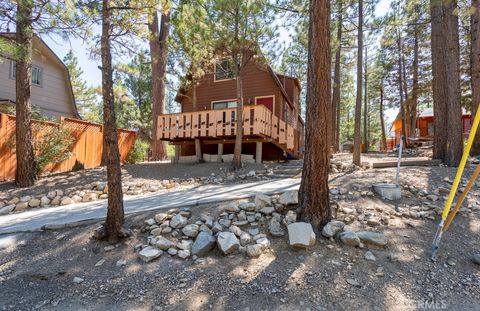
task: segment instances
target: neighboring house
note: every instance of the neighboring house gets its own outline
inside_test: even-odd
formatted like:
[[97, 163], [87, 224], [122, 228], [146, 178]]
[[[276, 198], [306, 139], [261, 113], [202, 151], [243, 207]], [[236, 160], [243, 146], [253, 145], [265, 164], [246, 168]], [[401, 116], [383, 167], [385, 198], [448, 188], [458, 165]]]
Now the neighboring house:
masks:
[[[429, 142], [433, 141], [434, 129], [434, 115], [433, 108], [426, 108], [417, 115], [416, 125], [414, 133], [410, 134], [407, 134], [410, 142], [416, 144], [420, 144], [424, 142]], [[472, 119], [471, 113], [463, 108], [462, 109], [462, 117], [461, 119], [464, 137], [467, 137], [470, 132], [471, 127]], [[396, 118], [391, 127], [390, 132], [395, 133], [395, 138], [394, 142], [397, 146], [400, 142], [401, 133], [402, 129], [402, 122], [400, 112]]]
[[[304, 123], [300, 116], [300, 109], [299, 102], [301, 87], [297, 78], [275, 73], [270, 66], [260, 63], [254, 58], [246, 66], [242, 75], [244, 106], [244, 114], [242, 154], [246, 155], [241, 160], [277, 160], [284, 158], [297, 158], [302, 157], [304, 129]], [[202, 151], [205, 160], [210, 161], [231, 161], [234, 150], [237, 97], [235, 80], [228, 64], [229, 58], [203, 69], [206, 73], [199, 81], [196, 88], [197, 106], [193, 107], [191, 87], [181, 87], [175, 99], [181, 106], [181, 113], [163, 115], [159, 116], [159, 125], [157, 129], [160, 139], [180, 147], [176, 148], [178, 155], [186, 157], [195, 155], [194, 139], [200, 139]]]
[[[62, 116], [73, 118], [80, 118], [76, 106], [69, 75], [68, 69], [58, 57], [46, 44], [42, 39], [35, 35], [33, 39], [32, 74], [31, 101], [33, 106], [38, 107], [42, 115], [52, 118], [58, 118]], [[14, 106], [16, 98], [15, 78], [16, 64], [8, 55], [0, 55], [0, 111], [7, 106]], [[15, 38], [15, 33], [0, 33], [0, 37], [12, 40]]]

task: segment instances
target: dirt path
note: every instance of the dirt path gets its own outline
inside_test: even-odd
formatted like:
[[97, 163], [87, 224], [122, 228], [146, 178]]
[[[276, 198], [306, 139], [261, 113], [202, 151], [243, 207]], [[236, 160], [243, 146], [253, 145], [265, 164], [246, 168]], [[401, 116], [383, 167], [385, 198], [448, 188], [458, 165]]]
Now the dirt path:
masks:
[[[386, 248], [356, 248], [318, 236], [316, 245], [308, 251], [296, 251], [289, 248], [286, 236], [272, 240], [272, 249], [255, 260], [240, 254], [224, 257], [217, 249], [203, 260], [182, 260], [165, 255], [150, 263], [142, 263], [132, 249], [139, 243], [145, 243], [147, 234], [140, 230], [144, 220], [154, 213], [129, 218], [126, 224], [134, 230], [134, 236], [118, 245], [112, 250], [105, 249], [109, 244], [89, 239], [94, 226], [0, 237], [0, 309], [7, 310], [420, 310], [480, 310], [480, 267], [472, 262], [471, 257], [480, 252], [480, 213], [477, 208], [479, 189], [475, 188], [464, 209], [457, 217], [450, 230], [444, 237], [438, 261], [434, 264], [429, 259], [431, 242], [438, 219], [397, 216], [398, 211], [408, 212], [416, 206], [439, 209], [443, 204], [442, 194], [438, 201], [432, 202], [416, 194], [423, 191], [429, 194], [442, 186], [449, 186], [444, 177], [453, 178], [454, 170], [442, 167], [430, 168], [410, 168], [402, 173], [404, 198], [395, 205], [368, 194], [372, 182], [389, 179], [394, 170], [369, 170], [338, 174], [331, 183], [331, 188], [341, 189], [337, 200], [343, 212], [356, 209], [356, 215], [388, 216], [388, 223], [371, 227], [364, 222], [356, 220], [347, 225], [354, 230], [365, 229], [383, 232], [390, 239]], [[218, 213], [218, 206], [200, 206], [192, 210], [193, 214], [206, 213]], [[365, 254], [369, 250], [376, 256], [376, 261], [365, 260]], [[121, 259], [126, 261], [126, 267], [119, 267], [115, 264]], [[83, 278], [83, 283], [73, 283], [74, 277]], [[96, 266], [103, 259], [103, 265]]]

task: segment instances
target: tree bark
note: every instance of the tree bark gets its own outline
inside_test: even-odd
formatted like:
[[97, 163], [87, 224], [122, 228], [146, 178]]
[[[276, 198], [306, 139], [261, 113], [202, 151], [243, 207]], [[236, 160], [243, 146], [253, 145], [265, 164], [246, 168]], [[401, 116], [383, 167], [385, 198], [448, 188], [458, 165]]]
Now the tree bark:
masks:
[[102, 93], [104, 105], [104, 130], [103, 137], [106, 150], [108, 194], [108, 205], [106, 222], [105, 227], [107, 239], [113, 243], [124, 236], [123, 230], [124, 216], [123, 199], [121, 179], [120, 158], [118, 145], [118, 141], [115, 112], [113, 88], [111, 46], [110, 38], [111, 24], [110, 8], [109, 0], [103, 0], [102, 13], [101, 55], [102, 67]]
[[327, 223], [331, 218], [331, 212], [329, 204], [329, 193], [328, 184], [329, 162], [328, 124], [330, 117], [328, 113], [331, 106], [331, 69], [330, 46], [330, 2], [310, 0], [310, 7], [309, 37], [308, 56], [306, 128], [305, 144], [306, 148], [303, 169], [303, 173], [299, 193], [299, 215], [301, 219], [308, 221], [315, 227], [319, 228]]
[[383, 78], [381, 82], [380, 97], [380, 108], [379, 110], [380, 114], [381, 134], [381, 150], [384, 151], [387, 149], [386, 138], [385, 126], [384, 115], [384, 107], [383, 100], [384, 102], [384, 97]]
[[446, 43], [447, 54], [446, 52], [446, 71], [448, 79], [447, 89], [448, 93], [447, 97], [448, 111], [447, 116], [448, 120], [447, 143], [445, 163], [449, 166], [458, 166], [462, 157], [463, 149], [463, 130], [462, 115], [460, 81], [460, 55], [459, 38], [458, 7], [456, 0], [451, 0], [445, 3], [446, 31], [447, 40]]
[[399, 51], [398, 60], [398, 82], [400, 101], [400, 111], [402, 128], [401, 129], [401, 135], [403, 142], [403, 146], [407, 147], [408, 140], [407, 137], [406, 120], [406, 116], [405, 105], [406, 97], [404, 97], [404, 89], [403, 84], [404, 80], [403, 69], [403, 55], [402, 57], [403, 45], [401, 36], [401, 32], [399, 30], [398, 35], [398, 53]]
[[[242, 153], [243, 126], [243, 90], [242, 71], [237, 70], [236, 81], [237, 102], [236, 117], [236, 134], [234, 150], [234, 155], [232, 163], [232, 169], [236, 170], [242, 168], [241, 152]], [[227, 122], [232, 122], [229, 120], [230, 116], [229, 117], [227, 113]]]
[[[471, 56], [470, 54], [471, 62], [471, 77], [472, 99], [472, 118], [475, 116], [476, 112], [479, 107], [480, 101], [480, 0], [472, 0], [472, 5], [473, 11], [471, 17]], [[480, 131], [477, 131], [471, 151], [472, 155], [480, 155]]]
[[358, 28], [357, 39], [358, 43], [357, 52], [357, 87], [356, 94], [355, 117], [354, 139], [353, 156], [353, 163], [358, 166], [361, 164], [361, 129], [362, 107], [362, 89], [363, 81], [362, 77], [363, 65], [363, 0], [359, 0], [358, 11]]
[[152, 122], [153, 126], [152, 137], [152, 152], [154, 160], [163, 160], [167, 158], [166, 143], [158, 139], [158, 116], [164, 114], [164, 105], [166, 90], [166, 71], [168, 52], [168, 47], [167, 43], [170, 27], [170, 11], [165, 11], [161, 13], [160, 31], [158, 25], [159, 21], [157, 12], [155, 11], [150, 18], [149, 22], [151, 63], [152, 71]]
[[363, 122], [364, 122], [363, 126], [364, 130], [363, 129], [363, 134], [364, 152], [368, 152], [369, 147], [368, 132], [368, 107], [367, 88], [368, 82], [367, 77], [368, 71], [367, 73], [368, 59], [367, 49], [365, 46], [365, 53], [364, 74], [364, 83], [365, 81], [364, 90], [364, 117]]
[[409, 111], [409, 116], [410, 120], [409, 121], [409, 125], [410, 131], [415, 131], [416, 127], [417, 110], [418, 102], [418, 94], [419, 88], [418, 84], [419, 70], [419, 54], [418, 29], [418, 25], [415, 25], [414, 32], [414, 48], [413, 69], [412, 92], [412, 99]]
[[333, 149], [335, 152], [339, 152], [340, 130], [339, 124], [340, 108], [340, 75], [341, 47], [343, 20], [343, 14], [341, 5], [341, 1], [338, 1], [339, 5], [338, 19], [337, 26], [337, 36], [336, 38], [338, 46], [336, 50], [335, 56], [334, 79], [333, 91], [332, 104], [332, 118], [333, 122], [332, 126], [333, 132]]
[[431, 42], [432, 64], [432, 71], [433, 79], [432, 84], [434, 116], [434, 139], [433, 158], [436, 159], [444, 160], [446, 155], [447, 119], [446, 115], [447, 111], [447, 85], [445, 61], [446, 54], [445, 45], [445, 39], [444, 35], [446, 31], [444, 20], [443, 6], [437, 0], [430, 0], [431, 24]]
[[15, 84], [16, 90], [16, 169], [15, 182], [17, 186], [24, 187], [32, 186], [35, 182], [37, 178], [37, 167], [34, 154], [31, 120], [31, 88], [32, 56], [32, 46], [33, 34], [32, 19], [33, 1], [29, 0], [21, 0], [17, 2], [17, 11], [16, 20], [17, 24], [16, 39], [17, 46], [20, 48], [18, 57], [16, 63], [16, 80]]

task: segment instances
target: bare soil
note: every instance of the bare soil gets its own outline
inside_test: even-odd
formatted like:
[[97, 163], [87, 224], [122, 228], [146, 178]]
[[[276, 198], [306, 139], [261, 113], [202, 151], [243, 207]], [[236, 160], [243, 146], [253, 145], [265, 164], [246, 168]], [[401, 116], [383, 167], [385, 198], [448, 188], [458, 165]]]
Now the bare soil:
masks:
[[[4, 236], [0, 236], [0, 310], [257, 310], [480, 310], [480, 267], [471, 261], [472, 256], [480, 252], [480, 211], [472, 210], [458, 215], [443, 239], [437, 262], [430, 261], [431, 244], [438, 220], [408, 218], [392, 216], [388, 224], [373, 228], [357, 221], [347, 226], [355, 230], [362, 229], [382, 232], [390, 239], [386, 248], [367, 247], [363, 249], [346, 246], [337, 241], [326, 239], [317, 234], [317, 244], [308, 251], [299, 251], [288, 248], [288, 237], [272, 239], [272, 249], [257, 259], [251, 259], [242, 254], [223, 256], [216, 250], [209, 254], [203, 262], [173, 258], [165, 254], [157, 260], [150, 263], [141, 262], [133, 250], [136, 244], [146, 242], [146, 234], [139, 230], [145, 219], [152, 217], [153, 213], [128, 218], [126, 225], [135, 231], [132, 237], [120, 243], [110, 252], [103, 249], [109, 244], [90, 239], [94, 225], [70, 229]], [[356, 196], [360, 192], [370, 190], [372, 183], [393, 179], [394, 169], [370, 169], [338, 174], [331, 176], [331, 188], [346, 188], [348, 194], [337, 202], [342, 207], [354, 207], [367, 213], [390, 214], [399, 209], [407, 210], [426, 201], [405, 190], [403, 199], [395, 203], [384, 201], [376, 196]], [[442, 167], [410, 167], [402, 170], [402, 183], [430, 192], [440, 186], [448, 186], [443, 177], [453, 178], [456, 169]], [[219, 213], [219, 206], [198, 206], [191, 209], [194, 215]], [[479, 191], [476, 186], [465, 205], [478, 202]], [[368, 261], [363, 257], [368, 249], [375, 255], [377, 261]], [[127, 263], [125, 267], [116, 267], [116, 261], [123, 258]], [[73, 282], [75, 276], [85, 280], [80, 285]], [[433, 204], [441, 208], [443, 199]], [[95, 266], [103, 258], [103, 266]], [[473, 166], [468, 166], [468, 172], [472, 172]], [[359, 285], [351, 285], [353, 279]]]

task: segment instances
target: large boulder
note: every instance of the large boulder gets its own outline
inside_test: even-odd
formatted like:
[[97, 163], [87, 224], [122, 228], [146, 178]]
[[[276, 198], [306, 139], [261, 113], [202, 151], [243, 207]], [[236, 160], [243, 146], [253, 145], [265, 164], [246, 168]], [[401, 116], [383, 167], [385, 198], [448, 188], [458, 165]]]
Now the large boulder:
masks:
[[149, 262], [161, 256], [163, 252], [159, 249], [152, 247], [148, 246], [144, 248], [139, 252], [139, 257], [145, 262]]
[[162, 236], [160, 236], [156, 238], [152, 244], [153, 245], [163, 250], [167, 250], [174, 245], [174, 243], [166, 238]]
[[290, 246], [296, 248], [300, 248], [305, 249], [315, 244], [316, 238], [315, 234], [311, 225], [311, 224], [303, 222], [293, 223], [288, 225], [287, 230], [288, 228], [289, 242]]
[[326, 224], [322, 230], [322, 235], [328, 238], [335, 236], [338, 233], [342, 231], [345, 226], [345, 223], [342, 222], [337, 220], [333, 220]]
[[291, 191], [287, 191], [282, 194], [279, 198], [279, 203], [282, 204], [287, 205], [291, 205], [298, 204], [298, 192], [297, 190], [293, 190]]
[[187, 218], [179, 214], [176, 214], [170, 221], [170, 226], [175, 229], [178, 228], [182, 228], [186, 226], [188, 222]]
[[278, 217], [274, 217], [270, 220], [268, 228], [270, 234], [274, 237], [281, 237], [285, 235], [285, 233], [283, 229], [279, 218]]
[[233, 232], [221, 232], [218, 234], [217, 241], [217, 245], [220, 250], [226, 255], [230, 254], [238, 250], [240, 246], [240, 242]]
[[0, 209], [0, 215], [8, 214], [8, 213], [12, 212], [15, 208], [15, 204], [9, 204], [11, 205], [7, 205], [1, 208]]
[[216, 240], [214, 236], [211, 235], [206, 232], [200, 232], [192, 246], [192, 254], [194, 255], [201, 256], [205, 256], [208, 252], [214, 248]]
[[383, 247], [387, 245], [388, 243], [388, 239], [384, 234], [375, 232], [365, 231], [361, 231], [356, 233], [360, 240], [365, 243]]

